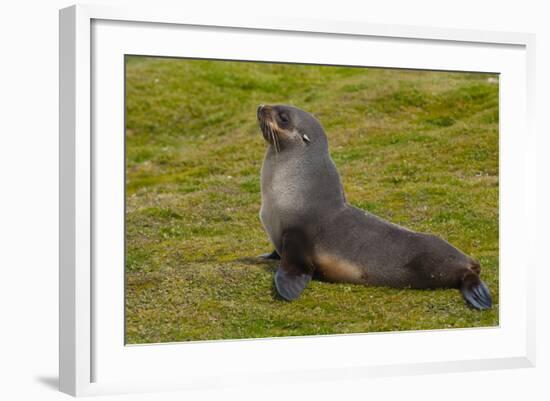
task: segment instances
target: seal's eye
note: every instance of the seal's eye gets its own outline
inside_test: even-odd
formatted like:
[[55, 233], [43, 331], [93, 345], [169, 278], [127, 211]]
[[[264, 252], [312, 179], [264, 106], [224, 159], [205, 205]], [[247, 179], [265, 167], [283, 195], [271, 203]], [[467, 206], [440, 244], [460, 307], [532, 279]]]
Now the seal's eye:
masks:
[[283, 124], [287, 124], [289, 122], [289, 118], [287, 114], [283, 112], [282, 112], [280, 113], [279, 114], [279, 118], [280, 120]]

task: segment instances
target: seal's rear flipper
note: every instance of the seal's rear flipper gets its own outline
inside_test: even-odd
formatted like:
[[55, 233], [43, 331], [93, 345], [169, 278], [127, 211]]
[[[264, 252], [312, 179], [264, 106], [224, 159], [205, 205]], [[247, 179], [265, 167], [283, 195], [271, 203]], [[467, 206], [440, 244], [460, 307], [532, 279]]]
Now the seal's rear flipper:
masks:
[[260, 259], [269, 260], [280, 260], [281, 258], [279, 254], [278, 254], [276, 250], [274, 250], [270, 253], [266, 253], [258, 256]]
[[464, 278], [460, 289], [466, 302], [475, 309], [482, 310], [490, 309], [492, 306], [492, 299], [489, 290], [483, 281], [474, 273], [468, 273]]
[[308, 257], [310, 248], [306, 237], [301, 231], [295, 230], [290, 230], [283, 233], [282, 246], [282, 252], [280, 266], [275, 275], [275, 286], [278, 293], [285, 300], [290, 301], [299, 297], [311, 279], [312, 277], [313, 269]]

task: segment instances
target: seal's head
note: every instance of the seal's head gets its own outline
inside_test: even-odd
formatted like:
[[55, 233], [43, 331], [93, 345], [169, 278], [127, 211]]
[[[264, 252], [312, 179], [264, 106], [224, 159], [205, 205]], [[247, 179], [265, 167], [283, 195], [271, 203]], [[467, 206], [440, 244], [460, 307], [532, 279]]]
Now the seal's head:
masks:
[[266, 141], [272, 145], [277, 153], [288, 149], [326, 146], [327, 142], [326, 136], [322, 127], [318, 120], [310, 114], [296, 107], [285, 105], [260, 105], [257, 110], [257, 115], [262, 133]]

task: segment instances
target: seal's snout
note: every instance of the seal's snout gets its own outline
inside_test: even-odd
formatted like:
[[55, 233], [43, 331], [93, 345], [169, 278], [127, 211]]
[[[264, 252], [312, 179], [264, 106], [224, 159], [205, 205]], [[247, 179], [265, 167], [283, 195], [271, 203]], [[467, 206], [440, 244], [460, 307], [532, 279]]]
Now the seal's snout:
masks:
[[265, 119], [269, 113], [270, 107], [262, 104], [257, 108], [257, 117], [259, 121], [261, 121]]
[[264, 106], [262, 103], [257, 109], [257, 116], [258, 120], [261, 120], [261, 114], [262, 110], [264, 107]]
[[273, 107], [261, 104], [257, 109], [257, 116], [260, 128], [263, 136], [266, 141], [271, 144], [274, 145], [277, 152], [281, 150], [280, 146], [280, 142], [279, 135], [277, 131], [277, 125], [272, 115], [273, 113]]

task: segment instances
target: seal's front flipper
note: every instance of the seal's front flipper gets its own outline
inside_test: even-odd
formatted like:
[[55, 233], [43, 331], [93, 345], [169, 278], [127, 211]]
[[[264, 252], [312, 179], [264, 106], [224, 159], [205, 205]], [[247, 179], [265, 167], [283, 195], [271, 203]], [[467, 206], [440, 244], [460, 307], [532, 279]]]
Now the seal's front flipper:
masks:
[[303, 233], [294, 229], [283, 234], [281, 262], [280, 266], [275, 275], [275, 286], [278, 293], [285, 300], [290, 301], [298, 298], [312, 278], [313, 268], [309, 261], [310, 249], [307, 239]]
[[288, 272], [281, 268], [279, 268], [275, 275], [275, 285], [278, 293], [284, 300], [291, 301], [298, 298], [301, 294], [311, 279], [311, 275], [306, 274], [294, 275]]
[[280, 260], [281, 258], [279, 254], [278, 254], [276, 250], [274, 250], [270, 253], [266, 253], [258, 256], [260, 259], [269, 260]]
[[475, 309], [482, 310], [490, 309], [492, 306], [492, 299], [489, 290], [485, 284], [475, 273], [465, 275], [460, 289], [466, 302]]

